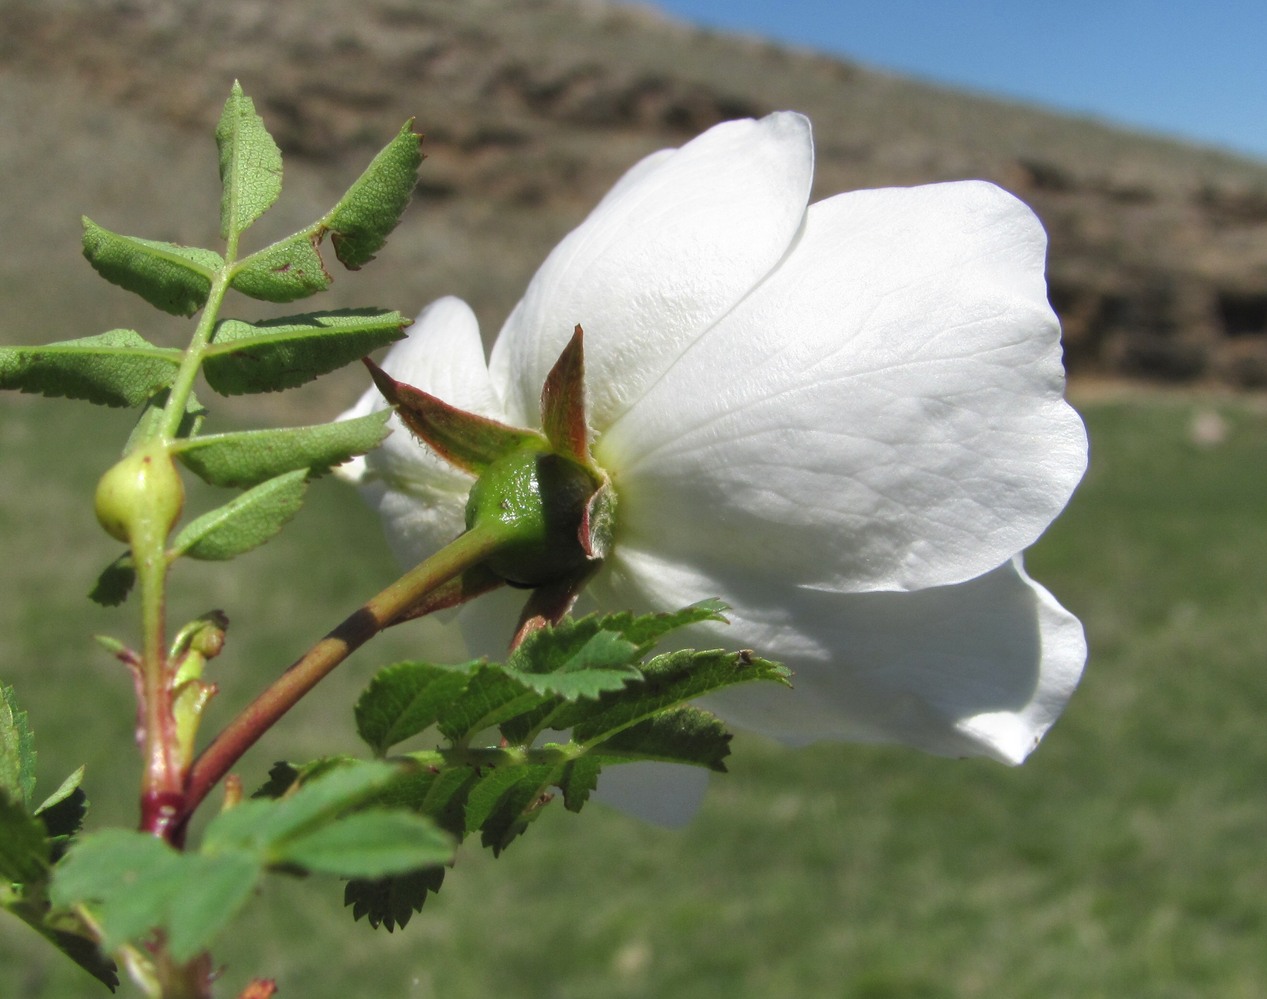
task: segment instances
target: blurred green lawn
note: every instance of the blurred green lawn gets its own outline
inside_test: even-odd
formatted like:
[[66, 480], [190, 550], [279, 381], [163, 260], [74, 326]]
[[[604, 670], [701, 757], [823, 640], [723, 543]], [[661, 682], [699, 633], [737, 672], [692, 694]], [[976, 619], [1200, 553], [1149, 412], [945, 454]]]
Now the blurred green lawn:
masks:
[[[443, 890], [403, 932], [373, 932], [341, 911], [341, 886], [328, 881], [271, 883], [216, 952], [227, 964], [223, 995], [233, 996], [250, 974], [277, 975], [284, 997], [756, 997], [1248, 997], [1267, 995], [1267, 682], [1267, 408], [1258, 401], [1189, 394], [1141, 394], [1083, 404], [1093, 438], [1092, 470], [1068, 511], [1029, 558], [1030, 570], [1087, 623], [1092, 653], [1087, 677], [1068, 712], [1030, 763], [1021, 768], [927, 758], [906, 750], [834, 746], [789, 752], [750, 737], [737, 740], [731, 775], [715, 779], [703, 813], [684, 831], [661, 830], [595, 807], [576, 817], [555, 806], [497, 862], [468, 843]], [[15, 685], [36, 729], [43, 791], [86, 761], [93, 822], [132, 822], [136, 769], [128, 679], [87, 637], [96, 630], [131, 636], [131, 618], [97, 610], [81, 597], [117, 548], [91, 522], [90, 489], [126, 430], [126, 419], [77, 404], [9, 397], [0, 400], [0, 676]], [[345, 487], [323, 481], [293, 527], [270, 547], [233, 564], [185, 567], [177, 615], [223, 606], [236, 621], [228, 653], [212, 667], [225, 690], [219, 720], [316, 635], [389, 578], [392, 568], [374, 520]], [[259, 748], [243, 772], [250, 786], [274, 759], [354, 746], [348, 704], [375, 664], [402, 655], [422, 637], [403, 628], [354, 659]], [[0, 996], [58, 999], [106, 993], [14, 920], [0, 918]]]

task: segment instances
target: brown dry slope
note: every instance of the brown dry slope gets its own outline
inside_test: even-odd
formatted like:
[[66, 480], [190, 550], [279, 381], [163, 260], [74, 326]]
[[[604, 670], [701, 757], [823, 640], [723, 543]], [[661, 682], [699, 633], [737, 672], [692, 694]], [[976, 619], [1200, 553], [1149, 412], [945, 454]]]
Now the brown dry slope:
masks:
[[[1065, 322], [1068, 361], [1072, 370], [1267, 386], [1267, 164], [912, 82], [809, 53], [689, 28], [645, 8], [591, 0], [315, 0], [261, 4], [250, 0], [0, 0], [0, 223], [7, 236], [0, 259], [0, 342], [93, 332], [132, 321], [131, 306], [107, 296], [77, 256], [78, 215], [86, 211], [108, 226], [158, 238], [207, 243], [214, 239], [216, 184], [209, 134], [232, 78], [240, 77], [289, 156], [288, 188], [271, 231], [306, 222], [409, 115], [429, 137], [419, 200], [378, 266], [337, 282], [328, 304], [368, 300], [412, 311], [438, 293], [453, 292], [471, 299], [492, 331], [545, 251], [583, 215], [622, 168], [649, 149], [677, 143], [719, 120], [790, 106], [812, 115], [818, 139], [818, 196], [854, 187], [985, 176], [1020, 194], [1036, 208], [1052, 233], [1051, 295]], [[110, 307], [104, 323], [87, 312]]]

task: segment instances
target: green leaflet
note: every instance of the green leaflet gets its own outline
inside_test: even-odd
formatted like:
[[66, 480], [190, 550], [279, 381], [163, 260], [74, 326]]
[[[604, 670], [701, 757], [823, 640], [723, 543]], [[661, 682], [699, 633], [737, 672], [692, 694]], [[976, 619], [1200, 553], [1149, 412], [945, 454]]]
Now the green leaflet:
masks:
[[351, 908], [354, 920], [365, 918], [373, 929], [383, 925], [389, 932], [408, 924], [413, 914], [420, 911], [428, 894], [438, 892], [443, 882], [445, 867], [431, 867], [405, 874], [374, 879], [352, 879], [345, 887], [344, 904]]
[[263, 874], [272, 867], [328, 873], [344, 877], [376, 877], [404, 873], [447, 862], [452, 857], [453, 841], [417, 814], [363, 805], [399, 777], [398, 769], [382, 764], [358, 763], [333, 769], [308, 781], [295, 793], [279, 800], [250, 800], [218, 815], [208, 826], [200, 851], [179, 853], [151, 835], [115, 829], [84, 836], [55, 869], [50, 896], [57, 906], [87, 905], [100, 922], [108, 949], [142, 940], [155, 928], [165, 931], [174, 958], [185, 961], [207, 947], [251, 895]]
[[645, 684], [627, 697], [604, 695], [597, 703], [583, 702], [565, 706], [551, 721], [554, 727], [572, 730], [574, 740], [589, 745], [596, 745], [660, 712], [728, 686], [760, 680], [771, 680], [789, 685], [790, 671], [782, 665], [742, 652], [682, 650], [657, 656], [643, 666]]
[[376, 157], [335, 206], [324, 221], [324, 228], [329, 231], [336, 257], [348, 270], [356, 270], [374, 258], [398, 223], [417, 183], [417, 171], [422, 162], [421, 137], [413, 132], [413, 119], [403, 125], [399, 133]]
[[13, 687], [0, 683], [0, 790], [8, 793], [13, 800], [24, 806], [30, 803], [34, 791], [36, 756], [33, 733], [30, 727], [27, 713], [19, 707]]
[[272, 538], [301, 507], [307, 487], [307, 469], [300, 469], [279, 476], [254, 487], [228, 503], [197, 518], [182, 529], [172, 543], [171, 555], [183, 555], [202, 560], [227, 560], [251, 550]]
[[595, 747], [592, 756], [596, 762], [607, 763], [649, 760], [702, 766], [715, 771], [725, 771], [723, 760], [730, 753], [729, 745], [732, 737], [721, 720], [708, 712], [689, 706], [681, 705], [663, 711], [618, 732]]
[[59, 857], [69, 839], [78, 832], [87, 806], [81, 786], [83, 767], [73, 772], [35, 811], [29, 810], [34, 787], [35, 749], [26, 714], [18, 708], [11, 688], [0, 683], [0, 906], [19, 918], [112, 990], [119, 982], [114, 964], [99, 951], [88, 929], [75, 914], [52, 912], [46, 897], [51, 863]]
[[211, 388], [223, 395], [282, 390], [305, 383], [402, 338], [407, 322], [399, 313], [365, 309], [313, 313], [252, 324], [236, 320], [224, 320], [217, 324], [212, 344], [207, 350], [203, 371]]
[[90, 599], [102, 606], [109, 607], [118, 606], [124, 602], [135, 584], [136, 578], [135, 564], [130, 551], [125, 551], [102, 571], [89, 594]]
[[181, 351], [155, 347], [132, 330], [120, 329], [80, 339], [59, 342], [40, 347], [0, 347], [0, 389], [11, 389], [48, 396], [81, 399], [98, 404], [117, 407], [140, 406], [170, 383], [181, 361]]
[[311, 871], [345, 877], [376, 878], [400, 872], [412, 872], [422, 868], [437, 867], [451, 861], [454, 851], [454, 840], [423, 817], [398, 810], [372, 809], [348, 815], [287, 842], [278, 851], [279, 861]]
[[275, 242], [243, 259], [234, 269], [231, 285], [235, 290], [252, 298], [277, 303], [291, 302], [325, 290], [334, 280], [326, 270], [319, 251], [319, 227], [312, 227]]
[[400, 220], [417, 181], [417, 171], [421, 162], [420, 137], [412, 132], [412, 119], [378, 155], [323, 219], [242, 259], [234, 268], [230, 286], [253, 298], [274, 302], [290, 302], [326, 289], [332, 280], [322, 260], [319, 247], [328, 233], [337, 259], [349, 270], [356, 270], [374, 258]]
[[215, 133], [219, 156], [219, 167], [222, 184], [221, 213], [221, 236], [228, 240], [245, 230], [271, 207], [280, 193], [282, 182], [282, 160], [280, 151], [256, 111], [252, 99], [244, 95], [239, 83], [235, 80]]
[[385, 755], [389, 748], [433, 726], [442, 713], [465, 688], [477, 664], [473, 662], [460, 666], [444, 666], [421, 662], [403, 662], [379, 670], [356, 703], [355, 714], [358, 733], [377, 756]]
[[28, 812], [24, 804], [7, 789], [0, 789], [0, 881], [25, 885], [42, 881], [46, 876], [50, 858], [44, 826], [39, 820]]
[[206, 947], [251, 895], [262, 872], [262, 865], [248, 853], [234, 853], [217, 856], [178, 852], [150, 834], [121, 829], [108, 829], [81, 837], [54, 871], [50, 894], [53, 904], [67, 908], [80, 904], [88, 905], [101, 928], [105, 950], [113, 951], [128, 943], [139, 942], [157, 927], [165, 930], [173, 957], [184, 962]]
[[137, 294], [156, 307], [174, 315], [191, 316], [206, 304], [214, 273], [223, 266], [223, 258], [214, 251], [121, 235], [110, 231], [84, 217], [83, 253], [94, 269], [108, 281]]
[[302, 469], [317, 474], [374, 448], [388, 435], [386, 424], [392, 413], [384, 410], [355, 419], [305, 427], [239, 432], [196, 437], [179, 443], [174, 450], [180, 461], [210, 484], [227, 487], [253, 486], [286, 472]]
[[548, 791], [560, 767], [555, 764], [527, 764], [516, 767], [492, 769], [471, 790], [467, 799], [466, 817], [468, 834], [480, 831], [482, 844], [498, 854], [540, 814], [541, 808], [548, 800]]

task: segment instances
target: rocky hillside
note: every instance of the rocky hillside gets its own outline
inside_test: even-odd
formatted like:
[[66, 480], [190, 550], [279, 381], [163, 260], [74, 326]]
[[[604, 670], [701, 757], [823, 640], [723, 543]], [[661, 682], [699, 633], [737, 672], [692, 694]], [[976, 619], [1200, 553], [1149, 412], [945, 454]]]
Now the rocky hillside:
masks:
[[0, 220], [7, 237], [0, 267], [0, 340], [30, 341], [26, 326], [86, 333], [127, 321], [114, 311], [105, 324], [85, 314], [108, 300], [77, 256], [78, 216], [84, 211], [110, 226], [153, 237], [205, 243], [214, 239], [216, 187], [210, 133], [232, 78], [240, 78], [289, 156], [287, 189], [275, 228], [306, 222], [408, 116], [429, 136], [419, 200], [379, 265], [337, 283], [331, 297], [415, 309], [437, 294], [454, 291], [473, 301], [491, 333], [548, 247], [583, 215], [622, 169], [647, 150], [676, 143], [720, 120], [789, 106], [815, 120], [819, 196], [854, 187], [985, 176], [1004, 185], [1034, 205], [1051, 232], [1050, 294], [1064, 321], [1068, 364], [1075, 372], [1267, 386], [1267, 164], [912, 82], [813, 54], [683, 26], [646, 8], [593, 0], [314, 0], [260, 3], [255, 0], [0, 0]]

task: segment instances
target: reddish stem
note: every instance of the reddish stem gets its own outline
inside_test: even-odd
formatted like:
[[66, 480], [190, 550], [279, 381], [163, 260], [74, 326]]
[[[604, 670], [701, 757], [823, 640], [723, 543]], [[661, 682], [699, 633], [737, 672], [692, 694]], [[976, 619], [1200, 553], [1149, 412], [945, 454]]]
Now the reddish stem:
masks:
[[372, 598], [335, 628], [283, 673], [228, 725], [196, 759], [189, 771], [182, 801], [174, 819], [180, 836], [186, 822], [211, 789], [259, 738], [324, 677], [373, 636], [406, 616], [420, 600], [470, 567], [484, 561], [501, 543], [495, 535], [472, 529]]

